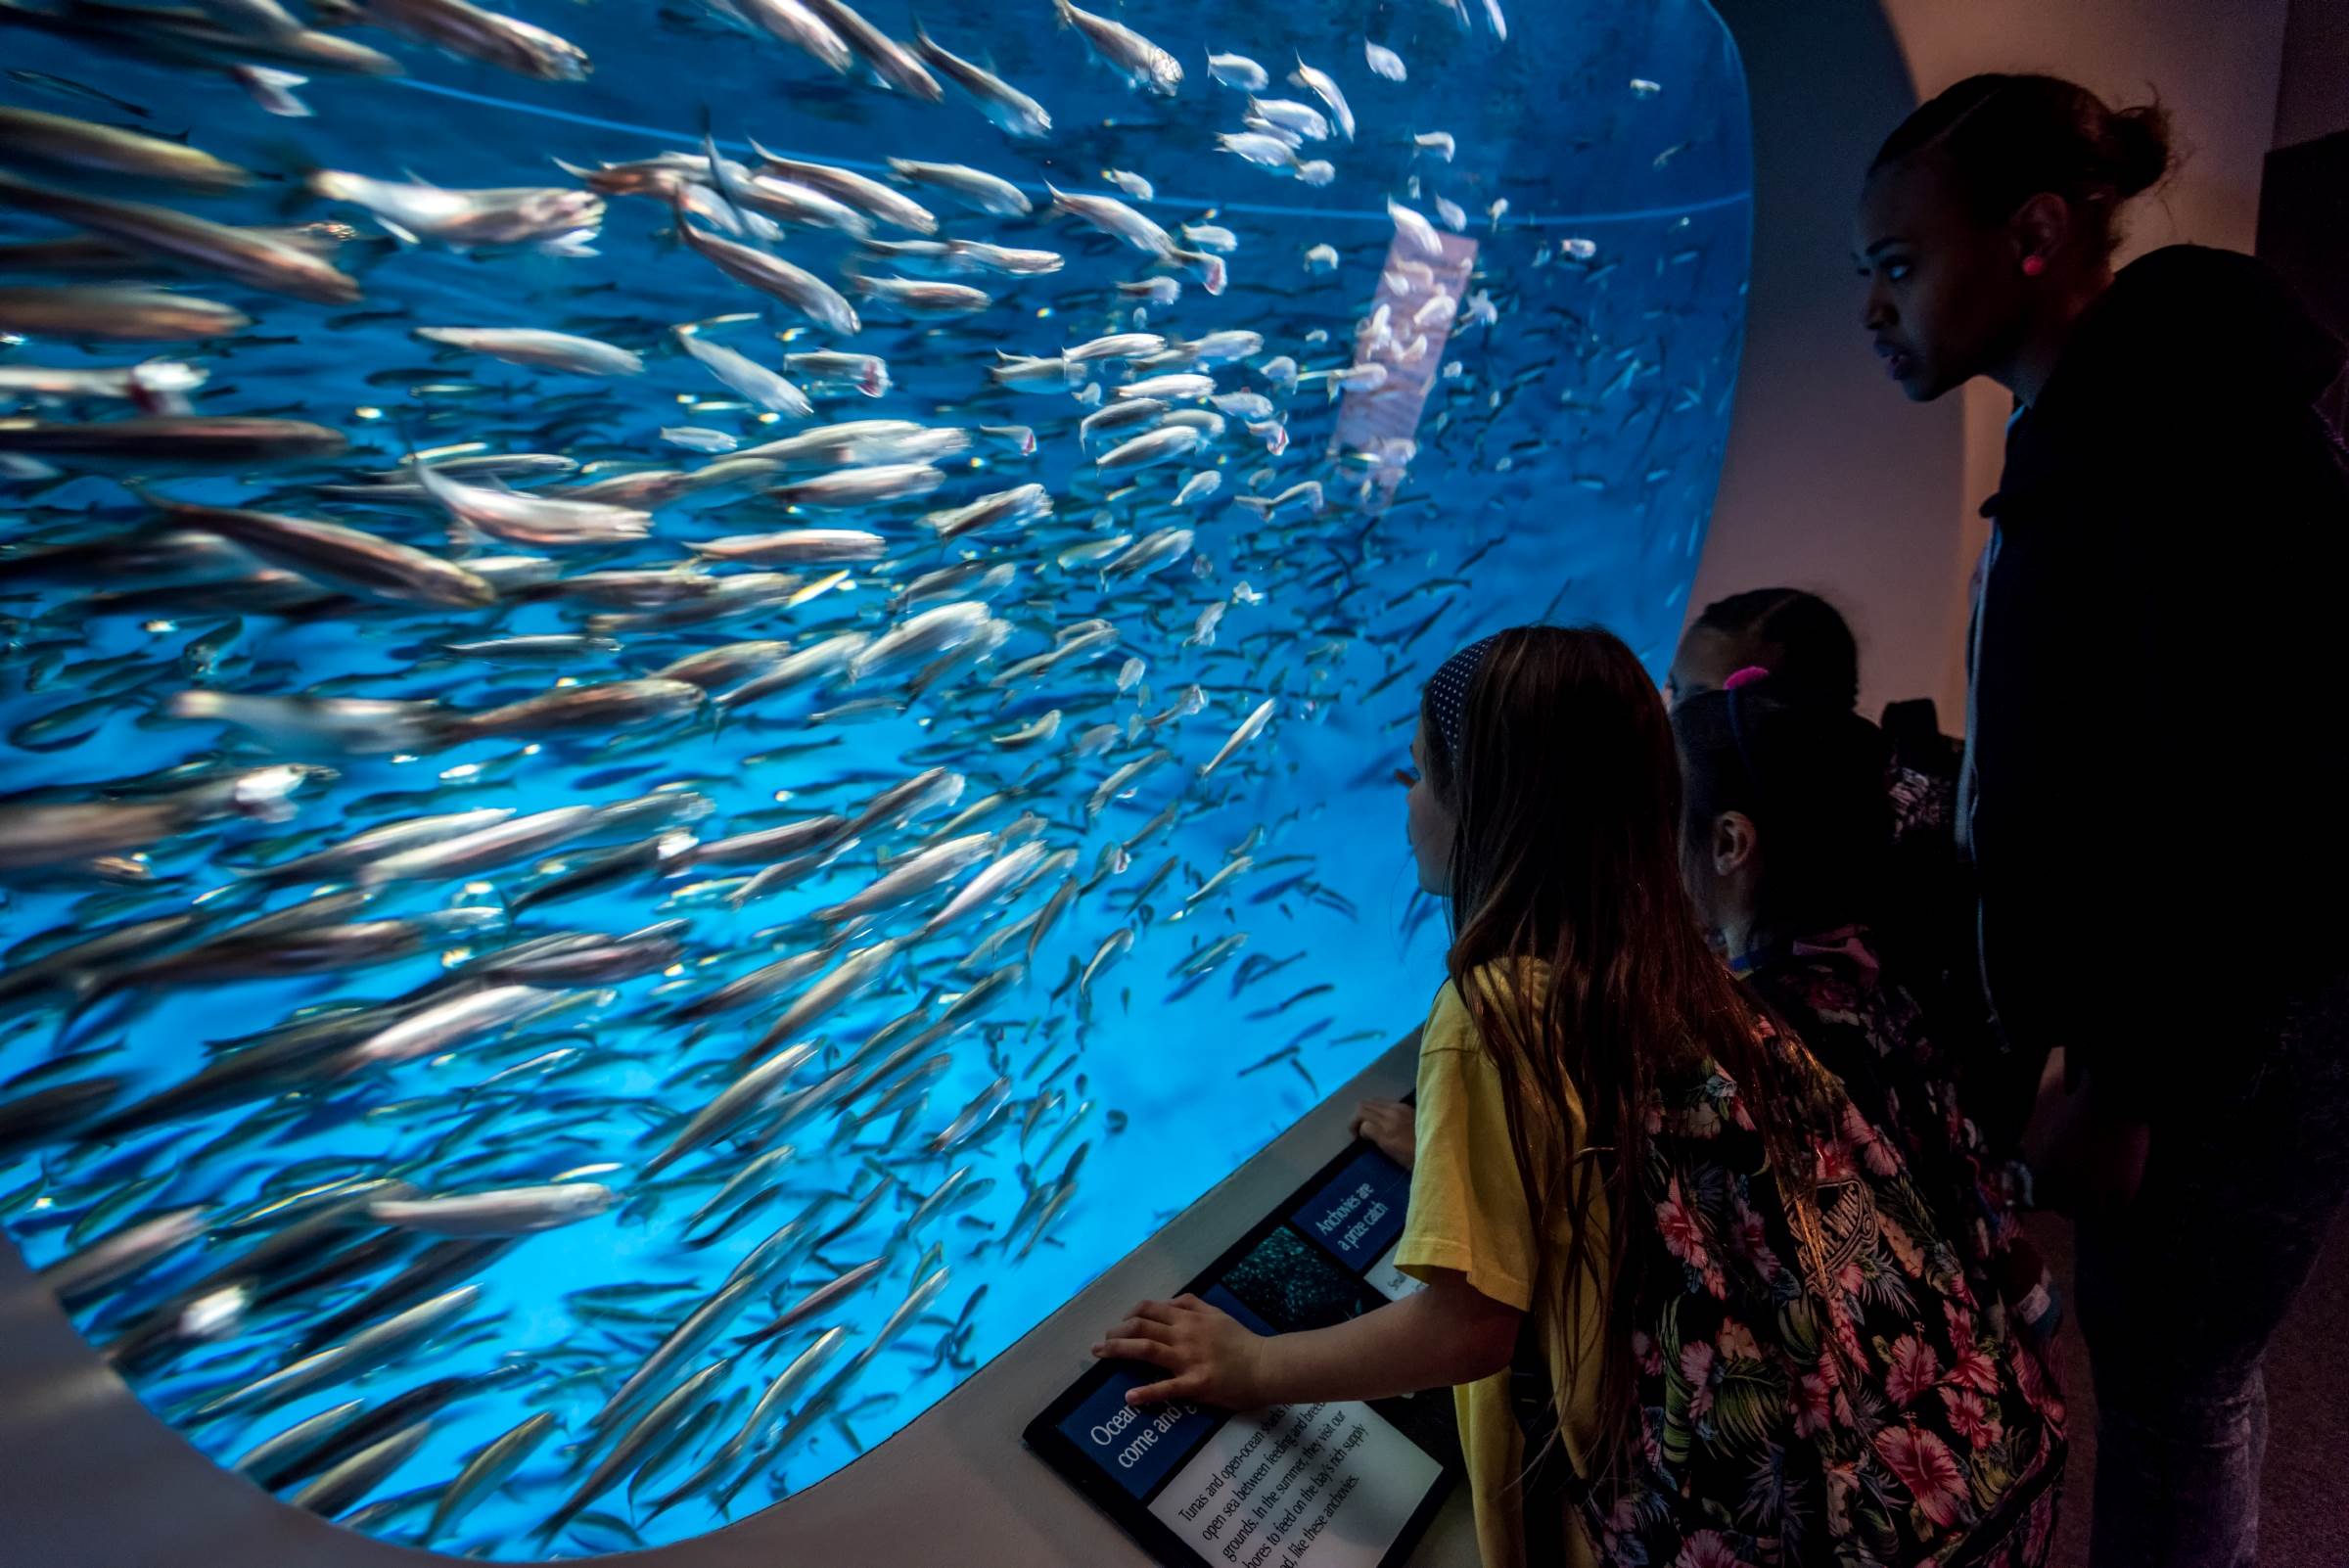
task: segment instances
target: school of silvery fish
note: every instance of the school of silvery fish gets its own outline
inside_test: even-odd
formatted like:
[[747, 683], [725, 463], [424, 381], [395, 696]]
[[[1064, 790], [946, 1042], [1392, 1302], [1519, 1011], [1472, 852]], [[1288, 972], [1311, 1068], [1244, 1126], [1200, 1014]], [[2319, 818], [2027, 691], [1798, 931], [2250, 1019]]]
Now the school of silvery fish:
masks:
[[[1405, 1028], [1425, 991], [1332, 956], [1432, 913], [1398, 894], [1393, 802], [1317, 834], [1333, 798], [1382, 782], [1399, 758], [1421, 667], [1474, 630], [1575, 604], [1571, 579], [1652, 560], [1652, 536], [1560, 543], [1496, 510], [1450, 516], [1412, 465], [1526, 478], [1513, 502], [1546, 524], [1570, 496], [1658, 512], [1684, 585], [1734, 367], [1743, 244], [1665, 216], [1627, 245], [1520, 225], [1462, 137], [1406, 115], [1434, 57], [1466, 73], [1523, 47], [1497, 0], [1440, 0], [1365, 38], [1359, 19], [1279, 58], [1282, 29], [1199, 40], [1177, 7], [1096, 16], [1066, 1], [1027, 76], [994, 63], [985, 29], [885, 28], [840, 0], [712, 0], [666, 24], [702, 48], [760, 48], [841, 104], [942, 116], [925, 147], [982, 145], [970, 162], [807, 156], [734, 138], [730, 103], [668, 148], [552, 161], [543, 186], [443, 187], [400, 170], [238, 163], [82, 76], [21, 68], [1, 111], [0, 440], [9, 791], [1, 800], [0, 1214], [108, 1361], [208, 1452], [298, 1504], [392, 1538], [506, 1557], [610, 1549], [690, 1534], [806, 1485], [909, 1416]], [[323, 75], [383, 76], [450, 57], [558, 87], [589, 78], [587, 52], [543, 26], [453, 0], [207, 0], [199, 11], [3, 0], [0, 33], [234, 85], [225, 118], [328, 111]], [[1251, 1039], [1184, 1082], [1285, 1091], [1139, 1206], [1087, 1181], [1154, 1109], [1111, 1096], [1158, 1080], [1123, 1056], [1203, 1048], [1149, 1022], [1238, 1013]], [[599, 268], [641, 236], [674, 296], [720, 306], [677, 320], [599, 307]], [[1279, 204], [1353, 182], [1378, 221], [1299, 232]], [[308, 384], [299, 407], [211, 413], [271, 370]], [[1022, 1271], [1113, 1235], [999, 1323]], [[199, 215], [258, 194], [281, 203], [264, 225]], [[446, 264], [467, 288], [403, 293], [403, 270]], [[1635, 109], [1665, 90], [1636, 76], [1605, 89]], [[1094, 131], [1066, 109], [1124, 101]], [[356, 376], [383, 404], [329, 403]], [[1511, 584], [1471, 606], [1470, 572]]]

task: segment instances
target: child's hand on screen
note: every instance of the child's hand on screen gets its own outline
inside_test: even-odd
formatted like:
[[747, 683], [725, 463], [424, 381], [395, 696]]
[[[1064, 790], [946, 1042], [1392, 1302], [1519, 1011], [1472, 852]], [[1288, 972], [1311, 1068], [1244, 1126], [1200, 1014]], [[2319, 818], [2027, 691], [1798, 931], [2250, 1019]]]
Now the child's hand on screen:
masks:
[[1415, 1155], [1415, 1112], [1410, 1105], [1396, 1100], [1365, 1100], [1360, 1103], [1352, 1124], [1354, 1133], [1370, 1141], [1383, 1153], [1407, 1170], [1413, 1166]]
[[1132, 1389], [1126, 1398], [1131, 1407], [1180, 1400], [1235, 1411], [1263, 1407], [1261, 1370], [1267, 1341], [1226, 1314], [1192, 1294], [1169, 1301], [1144, 1301], [1092, 1351], [1096, 1358], [1145, 1361], [1174, 1374], [1162, 1381]]

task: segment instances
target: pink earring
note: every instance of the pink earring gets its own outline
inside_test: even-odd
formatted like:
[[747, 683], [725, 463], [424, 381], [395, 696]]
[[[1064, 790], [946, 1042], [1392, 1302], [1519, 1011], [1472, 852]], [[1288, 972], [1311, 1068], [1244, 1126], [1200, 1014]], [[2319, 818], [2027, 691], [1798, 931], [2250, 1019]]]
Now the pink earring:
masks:
[[2036, 254], [2025, 255], [2021, 262], [2021, 270], [2025, 276], [2035, 278], [2042, 276], [2046, 272], [2047, 262], [2043, 256]]

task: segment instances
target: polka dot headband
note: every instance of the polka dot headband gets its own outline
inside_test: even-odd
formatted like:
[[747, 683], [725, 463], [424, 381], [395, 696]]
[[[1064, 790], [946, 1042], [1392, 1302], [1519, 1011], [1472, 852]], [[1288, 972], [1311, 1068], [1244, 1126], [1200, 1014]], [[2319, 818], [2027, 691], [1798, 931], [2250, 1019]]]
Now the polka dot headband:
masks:
[[1448, 759], [1456, 771], [1462, 756], [1465, 702], [1474, 677], [1498, 634], [1466, 647], [1448, 659], [1428, 684], [1429, 704], [1445, 746]]

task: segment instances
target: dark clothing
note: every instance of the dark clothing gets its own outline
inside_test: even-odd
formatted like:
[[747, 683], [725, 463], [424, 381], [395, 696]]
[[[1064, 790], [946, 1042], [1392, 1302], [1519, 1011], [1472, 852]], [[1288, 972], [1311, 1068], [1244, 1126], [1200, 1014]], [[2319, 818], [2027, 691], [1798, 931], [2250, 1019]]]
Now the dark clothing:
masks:
[[[1974, 674], [1970, 845], [1980, 884], [1984, 979], [2003, 1030], [2030, 1054], [2060, 1044], [2127, 1113], [2157, 1125], [2198, 1103], [2197, 1070], [2210, 1038], [2274, 1038], [2280, 997], [2320, 986], [2345, 950], [2336, 891], [2344, 852], [2320, 815], [2349, 786], [2349, 745], [2342, 741], [2340, 598], [2349, 579], [2349, 459], [2311, 404], [2341, 370], [2342, 350], [2255, 260], [2220, 251], [2174, 246], [2130, 264], [2081, 320], [2042, 396], [2010, 426], [2002, 486], [1984, 507], [2000, 530], [1981, 607]], [[2217, 961], [2165, 965], [2159, 951], [2188, 931], [2218, 936]], [[2265, 1001], [2265, 1028], [2244, 1014]]]
[[[2268, 1342], [2314, 1264], [2349, 1180], [2349, 983], [2337, 983], [2292, 1003], [2280, 1033], [2231, 1034], [2201, 1041], [2212, 1067], [2199, 1081], [2201, 1115], [2154, 1137], [2138, 1202], [2117, 1216], [2084, 1218], [2077, 1230], [2076, 1279], [2079, 1319], [2090, 1351], [2098, 1407], [2092, 1568], [2254, 1568], [2265, 1418], [2264, 1357]], [[2281, 1375], [2305, 1380], [2313, 1369], [2289, 1365]], [[2254, 1072], [2229, 1065], [2246, 1058], [2260, 1061]]]
[[1978, 944], [1978, 902], [1972, 869], [1957, 844], [1957, 806], [1963, 746], [1941, 733], [1933, 701], [1918, 699], [1887, 705], [1880, 725], [1890, 751], [1889, 784], [1894, 818], [1876, 939], [1892, 968], [1933, 1020], [1940, 1047], [1961, 1063], [1967, 1112], [1998, 1160], [2018, 1160], [2022, 1131], [2034, 1105], [2046, 1052], [2014, 1048], [1996, 1029], [1982, 987]]
[[2100, 1408], [2093, 1563], [2098, 1568], [2235, 1568], [2253, 1562], [2264, 1414], [2262, 1358], [2349, 1186], [2349, 955], [2336, 895], [2345, 853], [2322, 815], [2349, 782], [2349, 748], [2341, 738], [2339, 598], [2349, 572], [2349, 457], [2311, 405], [2341, 371], [2342, 351], [2254, 260], [2180, 246], [2130, 265], [2081, 320], [2038, 401], [2011, 424], [1974, 650], [1969, 837], [1979, 881], [1983, 974], [2000, 1027], [2029, 1054], [2063, 1045], [2098, 1122], [2150, 1127], [2144, 1180], [2125, 1206], [2082, 1216], [2076, 1285]]

